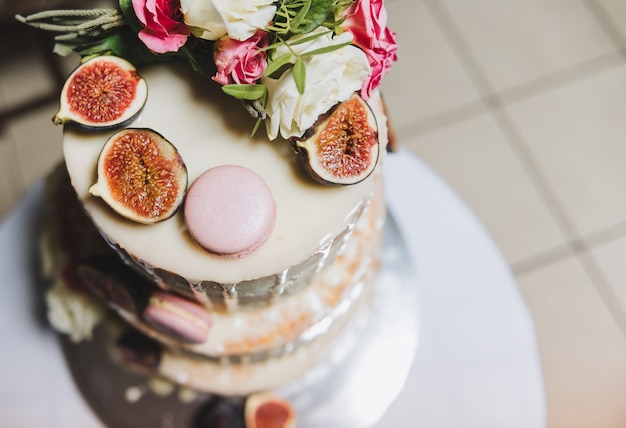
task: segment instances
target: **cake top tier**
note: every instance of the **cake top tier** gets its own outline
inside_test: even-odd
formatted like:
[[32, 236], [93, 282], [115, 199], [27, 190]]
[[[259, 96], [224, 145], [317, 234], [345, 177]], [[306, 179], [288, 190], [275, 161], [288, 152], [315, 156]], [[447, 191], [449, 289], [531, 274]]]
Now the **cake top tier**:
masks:
[[[48, 11], [17, 19], [28, 24], [57, 33], [55, 50], [62, 54], [77, 52], [83, 61], [63, 87], [59, 111], [52, 120], [58, 125], [69, 124], [64, 139], [65, 159], [77, 193], [102, 232], [136, 259], [191, 279], [236, 282], [275, 273], [297, 263], [347, 229], [372, 192], [372, 182], [388, 141], [386, 120], [377, 87], [396, 59], [395, 33], [388, 29], [383, 0], [119, 0], [118, 7], [105, 9]], [[205, 175], [210, 168], [225, 167], [216, 173]], [[237, 180], [237, 185], [227, 186], [228, 180]], [[218, 209], [205, 217], [204, 211]]]
[[[187, 231], [181, 209], [169, 219], [148, 225], [126, 219], [116, 213], [100, 199], [90, 194], [89, 189], [97, 179], [97, 163], [104, 144], [115, 131], [92, 133], [67, 127], [64, 134], [64, 155], [73, 185], [90, 216], [105, 235], [138, 259], [191, 279], [233, 283], [277, 273], [300, 262], [307, 256], [346, 228], [367, 201], [374, 188], [376, 172], [366, 180], [350, 186], [326, 186], [311, 180], [296, 164], [290, 145], [280, 137], [271, 142], [263, 133], [250, 138], [249, 117], [236, 100], [223, 94], [215, 85], [207, 86], [201, 76], [180, 65], [148, 65], [138, 71], [146, 78], [149, 94], [144, 108], [132, 124], [132, 128], [151, 128], [167, 138], [177, 149], [187, 168], [190, 184], [210, 168], [225, 165], [241, 165], [261, 177], [271, 192], [276, 205], [275, 225], [265, 243], [246, 257], [228, 260], [209, 253], [194, 242]], [[374, 92], [369, 102], [377, 118], [383, 154], [387, 139], [386, 123], [379, 94]]]

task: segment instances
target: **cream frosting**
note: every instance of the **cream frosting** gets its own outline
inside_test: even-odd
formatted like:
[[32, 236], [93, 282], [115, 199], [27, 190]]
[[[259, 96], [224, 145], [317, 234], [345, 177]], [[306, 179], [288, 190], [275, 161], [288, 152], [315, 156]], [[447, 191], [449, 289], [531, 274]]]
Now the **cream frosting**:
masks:
[[[315, 183], [303, 175], [296, 165], [288, 142], [280, 139], [271, 142], [263, 135], [249, 136], [254, 122], [233, 99], [223, 94], [217, 86], [180, 66], [165, 66], [161, 65], [138, 69], [148, 82], [149, 95], [143, 111], [130, 126], [151, 128], [160, 133], [176, 146], [187, 167], [190, 183], [210, 167], [228, 164], [241, 165], [257, 173], [271, 189], [276, 202], [276, 221], [274, 230], [265, 243], [254, 253], [238, 259], [223, 259], [206, 252], [191, 239], [185, 227], [181, 210], [172, 218], [154, 225], [143, 225], [122, 218], [99, 200], [88, 193], [88, 189], [96, 180], [96, 165], [101, 149], [112, 132], [88, 133], [67, 127], [64, 136], [64, 156], [73, 185], [87, 212], [104, 235], [134, 257], [151, 266], [174, 272], [190, 280], [208, 280], [224, 283], [235, 283], [274, 274], [299, 263], [347, 228], [366, 203], [375, 188], [374, 177], [352, 186], [328, 187]], [[378, 120], [382, 153], [387, 143], [387, 126], [380, 99], [377, 94], [370, 101]]]

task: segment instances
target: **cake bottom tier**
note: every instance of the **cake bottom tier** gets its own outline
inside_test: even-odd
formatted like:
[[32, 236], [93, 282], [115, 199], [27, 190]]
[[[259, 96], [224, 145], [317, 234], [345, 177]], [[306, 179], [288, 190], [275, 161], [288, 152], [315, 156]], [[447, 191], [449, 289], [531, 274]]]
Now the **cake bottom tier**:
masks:
[[[217, 311], [185, 298], [184, 306], [193, 306], [193, 312], [201, 311], [211, 318], [207, 337], [192, 340], [153, 324], [145, 315], [150, 297], [165, 292], [148, 279], [140, 277], [135, 270], [125, 265], [99, 234], [76, 199], [65, 170], [61, 166], [50, 175], [47, 189], [52, 213], [44, 231], [41, 249], [45, 275], [52, 283], [46, 294], [49, 317], [54, 327], [76, 341], [88, 340], [97, 324], [105, 322], [119, 326], [114, 351], [121, 364], [196, 390], [230, 396], [244, 396], [260, 391], [278, 388], [300, 378], [312, 367], [344, 347], [345, 339], [342, 335], [356, 321], [358, 313], [373, 300], [372, 289], [380, 267], [381, 238], [385, 215], [382, 185], [373, 197], [337, 256], [298, 292], [281, 298], [266, 305], [229, 311]], [[193, 314], [178, 306], [175, 321], [191, 316], [194, 322]]]
[[[366, 428], [374, 426], [401, 391], [414, 359], [418, 342], [418, 318], [416, 277], [392, 217], [386, 222], [381, 268], [370, 290], [370, 297], [364, 300], [341, 333], [334, 340], [329, 352], [293, 380], [273, 390], [277, 395], [288, 398], [296, 412], [299, 428], [331, 427], [336, 428]], [[142, 426], [167, 426], [175, 428], [200, 428], [205, 415], [215, 409], [215, 401], [226, 401], [241, 412], [246, 397], [225, 397], [196, 390], [164, 379], [153, 370], [137, 370], [119, 363], [114, 350], [120, 338], [129, 334], [128, 325], [114, 315], [96, 328], [92, 340], [75, 342], [64, 335], [62, 341], [69, 368], [86, 401], [106, 426], [121, 428], [135, 428], [140, 420]], [[272, 363], [256, 366], [257, 370], [280, 376], [281, 362], [276, 358]], [[151, 355], [149, 350], [144, 356]]]

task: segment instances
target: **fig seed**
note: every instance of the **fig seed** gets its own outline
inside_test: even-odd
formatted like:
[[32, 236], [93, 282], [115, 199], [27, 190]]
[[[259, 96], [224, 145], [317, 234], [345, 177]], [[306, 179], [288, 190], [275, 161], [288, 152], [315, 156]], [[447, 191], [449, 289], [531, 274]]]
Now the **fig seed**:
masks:
[[91, 194], [100, 197], [119, 214], [136, 222], [149, 224], [158, 222], [172, 217], [182, 201], [187, 190], [188, 179], [186, 166], [175, 147], [161, 135], [151, 129], [127, 128], [117, 132], [108, 139], [103, 148], [99, 157], [97, 169], [98, 175], [97, 182], [88, 189]]

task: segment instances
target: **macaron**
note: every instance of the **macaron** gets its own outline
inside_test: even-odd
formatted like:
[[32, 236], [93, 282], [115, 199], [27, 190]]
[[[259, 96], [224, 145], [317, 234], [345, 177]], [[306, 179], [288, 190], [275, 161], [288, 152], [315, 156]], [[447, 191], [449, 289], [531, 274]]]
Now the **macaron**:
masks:
[[202, 306], [186, 299], [173, 294], [160, 291], [156, 291], [151, 294], [143, 311], [143, 319], [156, 330], [176, 340], [188, 343], [201, 343], [207, 340], [212, 322], [211, 314]]
[[184, 217], [187, 228], [192, 238], [205, 250], [216, 255], [228, 258], [236, 258], [245, 257], [257, 249], [268, 239], [275, 225], [276, 205], [271, 191], [263, 179], [255, 172], [245, 167], [237, 165], [222, 165], [207, 170], [194, 181], [187, 192], [184, 210]]

